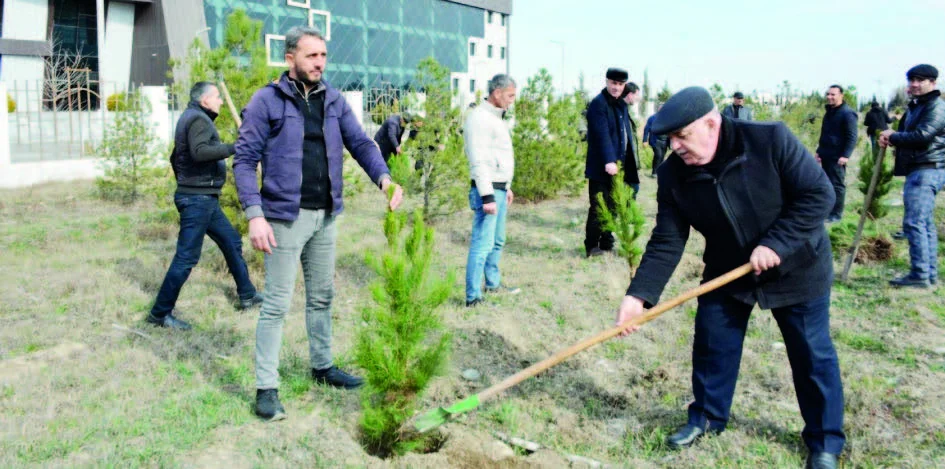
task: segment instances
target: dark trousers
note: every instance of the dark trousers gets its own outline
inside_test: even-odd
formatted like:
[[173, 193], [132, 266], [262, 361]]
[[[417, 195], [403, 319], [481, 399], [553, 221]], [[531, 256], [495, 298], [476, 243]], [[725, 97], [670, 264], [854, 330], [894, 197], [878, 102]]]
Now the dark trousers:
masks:
[[667, 146], [660, 144], [650, 145], [653, 151], [652, 174], [655, 175], [659, 165], [663, 162]]
[[838, 165], [838, 157], [822, 157], [822, 166], [824, 171], [834, 188], [836, 197], [835, 204], [830, 214], [830, 217], [841, 217], [844, 209], [846, 187], [845, 182], [846, 166]]
[[241, 237], [223, 213], [216, 195], [175, 194], [175, 204], [180, 214], [180, 228], [175, 255], [168, 270], [151, 311], [152, 315], [159, 318], [171, 313], [175, 305], [182, 287], [199, 260], [205, 233], [213, 240], [223, 253], [229, 269], [235, 280], [240, 299], [250, 299], [255, 296], [256, 290], [250, 279], [247, 266], [242, 256], [242, 248]]
[[[615, 241], [613, 233], [608, 231], [603, 230], [599, 216], [597, 194], [603, 194], [604, 199], [609, 209], [613, 212], [615, 206], [612, 193], [613, 189], [613, 177], [608, 176], [606, 179], [599, 180], [595, 179], [588, 179], [589, 185], [588, 193], [589, 195], [589, 207], [588, 216], [586, 224], [586, 235], [584, 243], [586, 251], [589, 253], [593, 248], [597, 247], [605, 251], [613, 249]], [[629, 186], [634, 189], [634, 199], [639, 190], [639, 183], [628, 183]]]
[[[801, 436], [811, 451], [840, 454], [845, 442], [843, 428], [843, 394], [837, 355], [832, 343], [829, 330], [829, 309], [830, 297], [829, 293], [819, 298], [787, 307], [775, 308], [772, 312], [782, 333], [792, 371], [796, 395], [805, 426]], [[718, 291], [700, 297], [695, 322], [695, 337], [692, 355], [693, 365], [692, 381], [694, 400], [688, 410], [690, 424], [721, 431], [727, 423], [738, 374], [744, 337], [752, 306], [739, 302]]]

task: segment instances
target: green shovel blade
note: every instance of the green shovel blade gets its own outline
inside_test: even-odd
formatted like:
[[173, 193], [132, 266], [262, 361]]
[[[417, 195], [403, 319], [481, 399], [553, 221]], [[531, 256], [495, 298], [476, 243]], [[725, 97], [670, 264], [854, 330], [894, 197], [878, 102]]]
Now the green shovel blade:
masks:
[[414, 425], [415, 429], [421, 433], [429, 431], [445, 423], [456, 415], [468, 412], [478, 407], [480, 403], [478, 395], [472, 395], [460, 401], [449, 407], [443, 408], [437, 408], [422, 415], [415, 420]]

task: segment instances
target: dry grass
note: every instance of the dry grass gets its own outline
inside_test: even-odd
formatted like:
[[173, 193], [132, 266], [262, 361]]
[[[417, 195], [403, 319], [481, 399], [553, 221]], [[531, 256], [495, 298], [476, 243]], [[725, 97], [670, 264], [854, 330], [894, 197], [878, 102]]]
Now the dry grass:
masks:
[[[684, 406], [690, 399], [690, 353], [694, 303], [673, 310], [631, 338], [603, 344], [522, 385], [446, 429], [451, 437], [441, 453], [384, 461], [366, 455], [356, 443], [358, 395], [310, 385], [300, 285], [285, 329], [282, 396], [291, 418], [278, 424], [261, 424], [252, 415], [255, 312], [240, 313], [233, 309], [234, 287], [217, 248], [207, 241], [203, 258], [182, 293], [179, 308], [196, 329], [183, 335], [148, 327], [142, 322], [174, 251], [174, 230], [144, 226], [146, 205], [126, 207], [102, 203], [91, 196], [91, 183], [51, 185], [2, 193], [0, 213], [0, 368], [19, 371], [0, 374], [0, 467], [156, 466], [185, 467], [562, 467], [564, 453], [587, 456], [620, 467], [801, 467], [805, 453], [799, 435], [802, 425], [778, 328], [768, 312], [757, 312], [750, 323], [730, 430], [679, 453], [667, 450], [662, 439], [685, 420]], [[525, 290], [521, 295], [493, 298], [494, 306], [463, 308], [462, 274], [443, 313], [456, 335], [449, 375], [435, 382], [425, 404], [444, 405], [482, 388], [568, 344], [612, 325], [614, 310], [626, 286], [626, 266], [612, 255], [586, 261], [581, 254], [585, 201], [581, 198], [512, 207], [503, 266], [504, 280]], [[885, 281], [908, 264], [905, 243], [897, 242], [891, 262], [855, 266], [852, 283], [834, 288], [832, 322], [846, 392], [847, 467], [932, 467], [945, 456], [945, 357], [935, 350], [945, 347], [945, 302], [942, 293], [889, 290]], [[339, 363], [345, 364], [373, 275], [363, 262], [364, 251], [383, 247], [381, 194], [371, 191], [349, 199], [339, 235], [334, 344]], [[439, 267], [463, 270], [468, 240], [470, 215], [463, 211], [437, 225]], [[696, 235], [664, 298], [696, 285], [700, 276], [702, 241]], [[537, 442], [551, 450], [516, 456], [490, 436], [496, 430]], [[646, 179], [640, 198], [649, 217], [655, 212], [653, 180]], [[482, 382], [470, 384], [458, 375], [470, 366], [483, 372]], [[147, 333], [151, 340], [112, 327], [115, 323]], [[882, 222], [894, 232], [902, 209]], [[262, 271], [254, 270], [253, 279], [262, 287]]]

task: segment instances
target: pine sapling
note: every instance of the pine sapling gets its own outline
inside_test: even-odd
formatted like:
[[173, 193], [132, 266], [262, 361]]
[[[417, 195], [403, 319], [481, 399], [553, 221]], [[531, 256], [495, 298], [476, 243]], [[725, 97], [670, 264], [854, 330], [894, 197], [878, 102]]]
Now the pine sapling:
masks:
[[[359, 332], [355, 353], [356, 362], [366, 373], [366, 383], [362, 392], [363, 413], [360, 422], [364, 445], [372, 454], [388, 456], [422, 448], [427, 445], [429, 436], [411, 435], [400, 431], [407, 419], [414, 414], [417, 402], [422, 396], [432, 378], [441, 374], [448, 357], [451, 335], [443, 331], [442, 319], [436, 310], [447, 300], [454, 282], [453, 272], [446, 275], [431, 272], [435, 232], [424, 225], [420, 211], [414, 214], [412, 227], [407, 227], [407, 214], [388, 212], [383, 225], [388, 247], [380, 256], [367, 254], [367, 262], [381, 277], [371, 288], [374, 304], [362, 310], [362, 318], [365, 324]], [[405, 238], [400, 235], [406, 227], [408, 232]]]
[[629, 276], [632, 281], [635, 269], [642, 257], [643, 249], [639, 241], [642, 235], [645, 218], [641, 209], [634, 198], [634, 190], [623, 181], [624, 174], [622, 169], [618, 174], [613, 177], [613, 187], [612, 191], [613, 207], [609, 207], [601, 193], [597, 194], [598, 213], [603, 230], [613, 232], [617, 239], [617, 252], [619, 256], [626, 260], [629, 270]]
[[863, 151], [863, 156], [860, 160], [859, 167], [857, 188], [864, 196], [864, 206], [870, 219], [876, 220], [884, 217], [888, 212], [888, 207], [883, 198], [888, 194], [892, 187], [893, 169], [892, 159], [888, 157], [879, 170], [881, 171], [873, 195], [872, 201], [865, 201], [866, 197], [873, 174], [876, 169], [876, 162], [881, 152]]

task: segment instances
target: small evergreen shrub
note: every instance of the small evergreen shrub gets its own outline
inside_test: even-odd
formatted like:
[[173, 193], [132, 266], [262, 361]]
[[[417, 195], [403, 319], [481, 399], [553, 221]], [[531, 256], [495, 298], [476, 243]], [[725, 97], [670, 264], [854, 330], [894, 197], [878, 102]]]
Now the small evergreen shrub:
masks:
[[635, 269], [639, 263], [644, 250], [639, 241], [643, 233], [645, 218], [641, 208], [634, 198], [634, 189], [623, 182], [623, 171], [621, 170], [613, 179], [613, 195], [614, 205], [613, 210], [607, 205], [602, 194], [597, 194], [598, 213], [603, 230], [613, 232], [617, 240], [617, 254], [627, 262], [630, 280], [632, 280]]
[[[418, 401], [432, 379], [442, 373], [449, 352], [450, 334], [443, 331], [443, 322], [436, 310], [448, 299], [455, 277], [452, 271], [446, 275], [431, 272], [434, 243], [434, 230], [424, 225], [420, 211], [414, 214], [412, 227], [407, 227], [407, 214], [389, 211], [384, 221], [384, 232], [387, 239], [387, 250], [379, 256], [368, 253], [367, 262], [381, 277], [371, 288], [374, 304], [364, 309], [361, 316], [365, 325], [359, 331], [355, 352], [356, 363], [365, 370], [366, 382], [362, 392], [363, 413], [360, 420], [363, 443], [371, 453], [384, 457], [422, 449], [430, 444], [431, 435], [408, 435], [400, 430], [414, 413]], [[406, 227], [408, 232], [406, 237], [400, 236]]]

